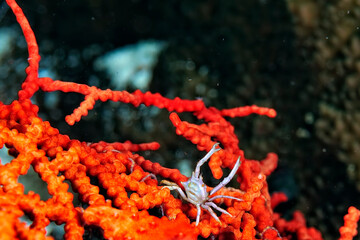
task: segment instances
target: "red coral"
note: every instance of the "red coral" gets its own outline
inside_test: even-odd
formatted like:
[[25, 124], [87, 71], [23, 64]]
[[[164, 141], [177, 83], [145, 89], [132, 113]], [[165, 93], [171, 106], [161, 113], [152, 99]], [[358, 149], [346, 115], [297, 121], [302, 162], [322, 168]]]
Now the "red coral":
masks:
[[360, 215], [360, 211], [354, 207], [349, 207], [348, 212], [349, 213], [344, 216], [344, 226], [343, 226], [339, 229], [340, 233], [340, 236], [339, 240], [349, 240], [353, 239], [353, 237], [357, 235], [357, 223], [359, 220]]
[[[14, 0], [7, 0], [21, 27], [28, 45], [29, 57], [29, 65], [26, 70], [27, 76], [18, 94], [20, 99], [8, 105], [0, 103], [0, 147], [7, 146], [14, 159], [9, 163], [0, 167], [0, 218], [7, 219], [0, 226], [0, 239], [45, 239], [45, 227], [52, 221], [58, 224], [65, 224], [65, 239], [81, 239], [84, 234], [84, 227], [99, 228], [103, 230], [103, 236], [108, 239], [196, 239], [199, 235], [206, 238], [211, 235], [220, 239], [289, 239], [296, 234], [298, 239], [321, 239], [320, 233], [316, 229], [306, 227], [305, 220], [301, 212], [294, 212], [294, 220], [286, 221], [273, 212], [273, 208], [282, 201], [286, 201], [286, 195], [277, 194], [270, 198], [266, 178], [276, 168], [278, 159], [276, 154], [270, 153], [263, 161], [247, 160], [238, 145], [239, 141], [234, 132], [234, 127], [224, 117], [243, 117], [253, 113], [275, 118], [276, 114], [274, 109], [251, 106], [219, 110], [212, 107], [207, 108], [201, 100], [168, 99], [157, 93], [143, 92], [138, 90], [133, 93], [122, 91], [103, 90], [85, 85], [38, 77], [38, 67], [40, 59], [36, 39], [24, 14]], [[159, 186], [157, 180], [150, 177], [156, 175], [179, 184], [187, 179], [179, 170], [167, 168], [144, 158], [134, 152], [146, 150], [155, 150], [159, 148], [159, 143], [134, 144], [128, 141], [121, 143], [110, 143], [102, 142], [89, 144], [75, 140], [61, 134], [47, 122], [38, 117], [38, 107], [29, 100], [38, 89], [45, 91], [77, 92], [85, 96], [84, 100], [72, 114], [66, 117], [66, 121], [71, 125], [78, 121], [92, 109], [96, 101], [118, 101], [135, 105], [154, 106], [172, 111], [170, 118], [178, 134], [191, 141], [201, 151], [209, 151], [216, 141], [222, 144], [222, 149], [211, 157], [209, 164], [213, 177], [218, 179], [222, 177], [224, 168], [232, 168], [240, 155], [242, 163], [236, 175], [241, 189], [223, 188], [216, 193], [244, 199], [237, 202], [231, 199], [215, 199], [215, 203], [222, 204], [231, 215], [221, 214], [219, 223], [206, 212], [202, 214], [200, 224], [195, 227], [196, 208], [190, 203], [183, 202], [171, 195], [169, 189]], [[18, 182], [19, 176], [26, 174], [31, 166], [47, 185], [50, 198], [42, 201], [37, 193], [31, 192], [25, 194], [23, 185]], [[359, 212], [356, 208], [349, 208], [349, 214], [345, 216], [345, 226], [340, 229], [341, 239], [350, 239], [355, 235]], [[194, 124], [181, 120], [177, 113], [188, 112], [205, 122], [200, 125]], [[65, 180], [71, 183], [72, 189], [78, 193], [82, 206], [73, 205], [73, 194], [68, 191], [69, 185]], [[27, 226], [18, 219], [25, 214], [32, 220], [32, 226]], [[160, 212], [155, 216], [150, 215], [149, 209]]]

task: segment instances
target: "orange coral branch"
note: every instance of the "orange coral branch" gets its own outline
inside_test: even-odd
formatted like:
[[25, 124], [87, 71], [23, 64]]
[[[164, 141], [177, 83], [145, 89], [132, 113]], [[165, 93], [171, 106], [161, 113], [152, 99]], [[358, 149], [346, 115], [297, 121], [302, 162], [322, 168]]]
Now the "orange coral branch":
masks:
[[340, 236], [339, 240], [349, 240], [353, 239], [353, 237], [357, 235], [358, 232], [357, 231], [358, 224], [357, 223], [359, 220], [360, 215], [360, 211], [354, 207], [349, 207], [348, 212], [349, 213], [344, 216], [344, 226], [340, 227], [339, 232], [340, 232]]

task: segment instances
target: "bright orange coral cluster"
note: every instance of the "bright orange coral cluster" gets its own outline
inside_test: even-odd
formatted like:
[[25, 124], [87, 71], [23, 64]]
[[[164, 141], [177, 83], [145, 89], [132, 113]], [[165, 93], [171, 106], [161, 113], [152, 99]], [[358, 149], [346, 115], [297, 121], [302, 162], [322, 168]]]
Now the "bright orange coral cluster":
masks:
[[[103, 228], [105, 238], [116, 237], [120, 239], [127, 237], [138, 239], [145, 239], [156, 234], [161, 239], [187, 239], [195, 239], [198, 234], [204, 237], [222, 235], [231, 233], [237, 239], [253, 239], [257, 233], [272, 225], [272, 213], [265, 175], [275, 168], [277, 156], [271, 153], [268, 158], [260, 162], [251, 160], [243, 160], [242, 166], [239, 172], [239, 180], [243, 186], [241, 190], [223, 188], [217, 193], [242, 198], [244, 202], [237, 202], [226, 198], [224, 202], [232, 216], [220, 215], [221, 225], [206, 213], [202, 215], [201, 222], [197, 228], [191, 222], [196, 216], [196, 209], [191, 205], [173, 197], [168, 189], [158, 186], [157, 180], [148, 177], [149, 173], [177, 182], [188, 180], [177, 170], [163, 167], [127, 150], [138, 150], [153, 149], [157, 147], [156, 143], [136, 145], [129, 142], [109, 144], [102, 142], [91, 144], [71, 139], [40, 119], [37, 115], [38, 108], [28, 100], [14, 101], [11, 105], [0, 104], [1, 119], [0, 124], [0, 147], [6, 145], [14, 159], [0, 168], [1, 200], [2, 214], [10, 214], [9, 227], [3, 233], [5, 239], [14, 239], [20, 233], [43, 236], [50, 221], [54, 221], [59, 224], [65, 223], [66, 239], [80, 239], [84, 233], [84, 224]], [[40, 196], [32, 192], [24, 194], [24, 188], [18, 181], [19, 176], [25, 174], [31, 166], [47, 184], [51, 198], [45, 201], [40, 200]], [[227, 150], [226, 143], [221, 142], [225, 148], [211, 159], [222, 166], [221, 159], [227, 159], [229, 165], [233, 164], [236, 155], [243, 153], [238, 149]], [[211, 146], [210, 136], [218, 140], [222, 138], [195, 131], [187, 136], [192, 139], [197, 136], [206, 140], [199, 140], [200, 147]], [[68, 190], [69, 186], [64, 180], [69, 180], [74, 191], [79, 193], [80, 201], [88, 207], [73, 206], [73, 195]], [[28, 227], [20, 223], [18, 218], [24, 214], [32, 217], [33, 225]], [[162, 219], [148, 214], [147, 210], [155, 208], [165, 213]], [[188, 122], [184, 132], [193, 131]], [[91, 184], [91, 179], [97, 179], [99, 186]], [[100, 194], [100, 189], [107, 191], [105, 195]]]
[[[45, 227], [51, 222], [64, 225], [65, 239], [82, 239], [86, 228], [101, 229], [105, 239], [195, 239], [199, 236], [206, 238], [210, 236], [220, 239], [292, 239], [296, 235], [298, 239], [321, 239], [320, 233], [316, 229], [306, 227], [305, 220], [301, 213], [295, 212], [293, 220], [287, 221], [273, 213], [273, 208], [279, 203], [286, 200], [286, 196], [282, 194], [269, 195], [266, 178], [276, 168], [278, 159], [276, 154], [270, 152], [265, 159], [258, 161], [246, 159], [243, 152], [239, 147], [239, 141], [234, 132], [234, 127], [224, 117], [243, 117], [253, 113], [275, 118], [276, 113], [273, 109], [254, 106], [220, 110], [212, 107], [207, 108], [201, 100], [168, 99], [157, 93], [143, 92], [138, 90], [133, 93], [122, 91], [103, 90], [85, 85], [70, 82], [56, 81], [49, 78], [38, 78], [38, 66], [40, 59], [36, 39], [24, 14], [14, 0], [7, 0], [23, 30], [29, 49], [29, 66], [26, 70], [27, 76], [19, 93], [19, 100], [7, 105], [0, 103], [0, 148], [6, 146], [14, 158], [10, 163], [0, 166], [0, 219], [7, 219], [0, 226], [0, 239], [45, 239]], [[219, 223], [206, 212], [202, 213], [199, 225], [195, 227], [196, 209], [191, 203], [184, 202], [170, 194], [170, 190], [158, 185], [157, 177], [179, 183], [188, 180], [179, 170], [166, 168], [141, 156], [135, 152], [147, 150], [157, 150], [159, 146], [158, 142], [135, 144], [128, 141], [121, 143], [87, 143], [71, 139], [38, 117], [38, 107], [29, 100], [38, 89], [45, 91], [77, 92], [85, 96], [84, 101], [65, 120], [71, 125], [78, 121], [92, 109], [96, 101], [119, 101], [135, 105], [154, 106], [172, 111], [170, 118], [178, 134], [191, 141], [201, 151], [209, 151], [215, 142], [219, 142], [223, 148], [211, 157], [209, 164], [213, 177], [218, 179], [222, 177], [224, 168], [232, 168], [240, 155], [242, 163], [236, 175], [240, 185], [239, 189], [223, 187], [217, 194], [238, 197], [244, 201], [235, 201], [231, 199], [215, 199], [215, 203], [222, 204], [231, 215], [221, 214]], [[33, 192], [25, 193], [23, 185], [18, 182], [19, 176], [26, 174], [31, 167], [47, 185], [50, 198], [42, 201], [39, 195]], [[356, 233], [356, 223], [359, 218], [359, 211], [352, 207], [345, 219], [345, 226], [340, 229], [342, 239], [351, 239]], [[205, 122], [200, 125], [182, 121], [177, 113], [188, 112]], [[80, 195], [81, 206], [75, 205], [67, 181], [71, 183], [72, 190]], [[28, 226], [19, 219], [25, 214], [32, 220], [32, 225]]]
[[[140, 157], [128, 151], [99, 151], [92, 147], [61, 134], [47, 122], [42, 121], [37, 115], [37, 108], [27, 100], [20, 102], [15, 101], [9, 105], [1, 105], [0, 138], [0, 147], [6, 145], [11, 153], [15, 158], [9, 163], [0, 167], [0, 182], [2, 186], [0, 194], [1, 215], [9, 214], [8, 227], [2, 231], [2, 239], [16, 239], [21, 234], [31, 236], [44, 236], [46, 227], [52, 220], [59, 224], [65, 223], [66, 239], [81, 239], [84, 232], [84, 224], [101, 227], [106, 238], [114, 237], [120, 239], [128, 237], [135, 239], [149, 239], [156, 234], [161, 233], [160, 229], [167, 234], [160, 239], [165, 239], [169, 236], [181, 236], [191, 239], [197, 234], [184, 214], [176, 214], [177, 221], [171, 221], [166, 217], [158, 218], [148, 214], [147, 209], [162, 206], [166, 209], [176, 209], [179, 205], [167, 189], [162, 189], [157, 185], [157, 181], [150, 178], [142, 181], [149, 173], [144, 172], [138, 165], [133, 166], [130, 160]], [[32, 192], [25, 194], [23, 186], [17, 181], [19, 176], [25, 174], [31, 166], [48, 185], [48, 191], [53, 197], [45, 201], [40, 200], [40, 196]], [[69, 180], [74, 191], [78, 192], [83, 204], [88, 204], [87, 208], [73, 206], [73, 195], [68, 190], [69, 186], [64, 180]], [[25, 213], [32, 218], [33, 223], [30, 228], [21, 223], [18, 218]], [[90, 183], [91, 178], [96, 178], [99, 183], [99, 187]], [[100, 187], [107, 191], [106, 197], [99, 193]], [[128, 197], [129, 191], [134, 192]]]

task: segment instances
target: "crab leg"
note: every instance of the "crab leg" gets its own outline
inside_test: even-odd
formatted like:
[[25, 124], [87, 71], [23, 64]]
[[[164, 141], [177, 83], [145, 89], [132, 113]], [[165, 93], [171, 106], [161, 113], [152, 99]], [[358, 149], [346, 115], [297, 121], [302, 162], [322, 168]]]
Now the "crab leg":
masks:
[[214, 208], [220, 212], [221, 212], [230, 216], [232, 216], [230, 213], [223, 209], [217, 206], [215, 203], [211, 202], [206, 202], [205, 205], [209, 205], [209, 206]]
[[219, 144], [220, 143], [215, 143], [211, 149], [197, 164], [194, 173], [193, 171], [193, 175], [195, 178], [199, 178], [200, 172], [200, 168], [214, 153], [222, 149], [220, 148], [216, 148]]
[[220, 220], [211, 208], [210, 206], [203, 204], [202, 203], [202, 207], [207, 210], [210, 214], [216, 221], [220, 222]]
[[168, 188], [170, 191], [173, 190], [177, 190], [181, 197], [185, 200], [189, 201], [189, 200], [181, 188], [175, 183], [170, 182], [166, 180], [162, 180], [161, 183], [162, 184], [167, 184], [170, 186], [163, 186], [162, 189], [164, 188]]
[[240, 156], [239, 156], [233, 168], [228, 176], [229, 177], [224, 178], [222, 182], [221, 182], [215, 187], [210, 191], [209, 195], [211, 195], [213, 194], [229, 183], [236, 173], [238, 169], [239, 168], [241, 163], [240, 158]]
[[196, 205], [197, 210], [196, 223], [196, 227], [198, 225], [200, 220], [201, 210], [200, 205]]
[[232, 199], [240, 201], [243, 201], [243, 199], [237, 198], [232, 196], [222, 195], [216, 195], [216, 196], [209, 198], [208, 201], [212, 201], [219, 198], [225, 198]]

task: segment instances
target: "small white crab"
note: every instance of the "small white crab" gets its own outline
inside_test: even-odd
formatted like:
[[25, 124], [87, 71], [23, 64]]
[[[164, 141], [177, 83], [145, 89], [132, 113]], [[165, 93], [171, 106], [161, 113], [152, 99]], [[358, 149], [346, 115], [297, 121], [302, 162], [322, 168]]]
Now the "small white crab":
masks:
[[222, 148], [215, 148], [220, 144], [216, 142], [211, 149], [197, 164], [195, 170], [192, 174], [192, 176], [189, 180], [185, 182], [181, 182], [185, 190], [185, 192], [175, 183], [164, 180], [161, 182], [167, 185], [163, 187], [172, 190], [177, 190], [182, 198], [196, 206], [197, 210], [196, 227], [199, 223], [201, 212], [201, 207], [208, 211], [213, 218], [217, 221], [220, 222], [219, 218], [217, 216], [214, 212], [212, 208], [213, 208], [223, 213], [231, 216], [231, 214], [218, 206], [212, 201], [219, 198], [227, 198], [236, 200], [243, 201], [242, 199], [230, 196], [223, 195], [211, 196], [227, 184], [229, 183], [236, 173], [241, 164], [240, 155], [235, 164], [228, 177], [224, 178], [220, 183], [209, 192], [205, 189], [207, 188], [200, 173], [200, 168], [213, 154]]

